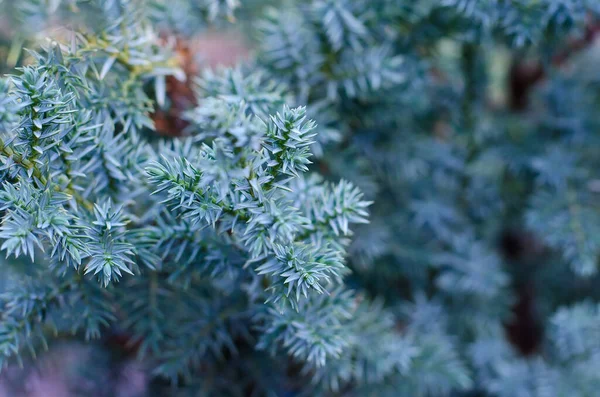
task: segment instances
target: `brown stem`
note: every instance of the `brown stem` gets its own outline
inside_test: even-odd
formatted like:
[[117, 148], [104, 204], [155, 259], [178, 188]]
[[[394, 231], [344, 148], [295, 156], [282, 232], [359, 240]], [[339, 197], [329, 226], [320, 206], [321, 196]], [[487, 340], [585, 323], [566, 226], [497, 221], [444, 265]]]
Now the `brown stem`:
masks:
[[[517, 112], [526, 110], [528, 106], [529, 95], [532, 90], [537, 84], [547, 77], [547, 71], [543, 63], [539, 60], [533, 61], [524, 61], [519, 59], [515, 59], [510, 69], [508, 81], [509, 87], [509, 105], [510, 109]], [[583, 36], [569, 41], [567, 45], [552, 56], [550, 63], [552, 67], [559, 67], [567, 62], [576, 53], [586, 48], [593, 43], [600, 30], [600, 23], [594, 23], [585, 28], [585, 32]]]

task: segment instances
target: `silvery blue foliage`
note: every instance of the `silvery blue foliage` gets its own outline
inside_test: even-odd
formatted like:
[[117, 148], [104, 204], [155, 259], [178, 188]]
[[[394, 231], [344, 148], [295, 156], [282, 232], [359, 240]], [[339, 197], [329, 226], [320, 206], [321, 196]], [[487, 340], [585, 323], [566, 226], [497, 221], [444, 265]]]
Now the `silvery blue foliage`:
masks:
[[[270, 1], [28, 0], [6, 4], [23, 26], [16, 46], [31, 44], [25, 63], [0, 80], [0, 248], [6, 256], [0, 266], [0, 365], [41, 349], [55, 336], [69, 332], [91, 340], [120, 329], [155, 376], [167, 378], [180, 395], [509, 396], [591, 396], [597, 394], [600, 320], [597, 299], [599, 236], [597, 135], [599, 94], [592, 47], [563, 66], [553, 53], [591, 30], [600, 8], [593, 0], [557, 0], [518, 2], [495, 0], [350, 0]], [[234, 23], [236, 16], [255, 41], [256, 56], [245, 64], [186, 76], [170, 42], [156, 32], [170, 31], [187, 38], [206, 28]], [[508, 80], [524, 58], [539, 59], [543, 81], [528, 92], [529, 109], [516, 109], [489, 97]], [[157, 137], [153, 112], [173, 106], [168, 83], [187, 79], [196, 101], [181, 113], [186, 125], [176, 137]], [[48, 28], [51, 20], [69, 22], [69, 28], [40, 45], [30, 27]], [[519, 325], [530, 320], [533, 349], [519, 345]], [[517, 242], [502, 231], [526, 229]]]

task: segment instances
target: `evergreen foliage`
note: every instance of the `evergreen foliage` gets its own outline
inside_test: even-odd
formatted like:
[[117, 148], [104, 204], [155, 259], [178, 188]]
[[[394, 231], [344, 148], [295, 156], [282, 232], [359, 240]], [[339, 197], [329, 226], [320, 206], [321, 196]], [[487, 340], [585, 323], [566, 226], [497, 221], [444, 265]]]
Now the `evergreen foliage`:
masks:
[[[0, 81], [0, 237], [5, 258], [0, 266], [0, 367], [43, 348], [57, 335], [68, 333], [90, 340], [120, 329], [141, 358], [151, 364], [154, 377], [171, 381], [170, 395], [527, 396], [590, 396], [597, 395], [600, 318], [597, 287], [600, 240], [599, 177], [596, 150], [600, 92], [595, 67], [599, 52], [593, 42], [600, 6], [593, 0], [504, 1], [500, 0], [361, 0], [259, 1], [52, 0], [3, 1], [14, 35], [4, 68], [20, 65]], [[186, 76], [172, 41], [160, 37], [159, 31], [189, 37], [213, 27], [239, 26], [255, 38], [256, 56], [241, 66]], [[177, 137], [158, 137], [152, 113], [176, 106], [166, 86], [170, 80], [193, 84], [195, 103], [182, 113], [186, 126]], [[23, 44], [30, 46], [26, 57], [18, 55]], [[37, 32], [51, 37], [42, 43]]]

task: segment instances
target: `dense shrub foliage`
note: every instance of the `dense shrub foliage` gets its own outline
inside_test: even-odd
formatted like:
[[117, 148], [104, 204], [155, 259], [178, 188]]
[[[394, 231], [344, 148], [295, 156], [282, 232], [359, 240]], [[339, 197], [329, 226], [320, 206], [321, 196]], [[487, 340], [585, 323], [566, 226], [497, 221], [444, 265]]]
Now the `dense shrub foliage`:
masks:
[[[600, 5], [595, 0], [318, 0], [302, 1], [172, 0], [0, 1], [8, 30], [2, 33], [3, 69], [12, 73], [0, 81], [0, 240], [6, 259], [0, 265], [0, 362], [3, 366], [67, 334], [91, 340], [119, 331], [157, 379], [167, 379], [181, 395], [524, 396], [594, 396], [599, 385], [600, 329], [598, 257], [600, 250], [600, 163], [598, 49], [595, 43]], [[254, 57], [234, 68], [201, 69], [196, 77], [178, 45], [212, 29], [238, 29], [248, 36]], [[175, 136], [167, 136], [156, 126], [159, 112], [176, 116]]]

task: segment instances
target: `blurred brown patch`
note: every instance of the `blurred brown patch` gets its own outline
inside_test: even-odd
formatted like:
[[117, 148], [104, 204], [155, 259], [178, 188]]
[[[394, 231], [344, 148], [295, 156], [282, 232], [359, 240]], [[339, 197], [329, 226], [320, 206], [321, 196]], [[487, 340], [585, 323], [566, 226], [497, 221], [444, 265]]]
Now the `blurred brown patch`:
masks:
[[[543, 80], [546, 76], [547, 72], [542, 63], [538, 60], [523, 60], [519, 58], [515, 60], [509, 72], [508, 83], [510, 106], [511, 110], [518, 112], [526, 110], [528, 106], [530, 92], [536, 84]], [[553, 67], [559, 67], [567, 63], [572, 56], [594, 43], [600, 31], [600, 22], [594, 20], [586, 28], [582, 36], [568, 40], [567, 44], [552, 56], [551, 61]]]
[[[196, 105], [193, 87], [195, 77], [199, 75], [204, 68], [214, 68], [218, 66], [233, 66], [238, 62], [248, 58], [250, 52], [240, 36], [216, 32], [212, 32], [190, 39], [186, 39], [179, 37], [175, 37], [175, 51], [178, 62], [186, 76], [186, 81], [180, 81], [171, 76], [166, 79], [166, 93], [169, 100], [169, 106], [165, 109], [157, 109], [152, 116], [158, 133], [164, 136], [180, 136], [188, 124], [182, 117], [182, 113]], [[169, 36], [163, 35], [165, 43]]]
[[509, 341], [522, 355], [527, 356], [537, 353], [541, 345], [543, 338], [543, 328], [535, 312], [534, 294], [532, 286], [524, 285], [517, 288], [517, 301], [513, 308], [514, 319], [505, 327]]

